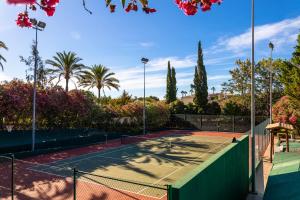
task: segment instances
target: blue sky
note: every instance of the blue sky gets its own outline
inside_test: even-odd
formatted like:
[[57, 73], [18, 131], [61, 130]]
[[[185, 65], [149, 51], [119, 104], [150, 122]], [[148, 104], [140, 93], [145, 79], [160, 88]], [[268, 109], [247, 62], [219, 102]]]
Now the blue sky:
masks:
[[[83, 60], [85, 65], [102, 64], [110, 68], [120, 80], [121, 90], [125, 89], [135, 96], [141, 96], [143, 92], [143, 67], [140, 62], [140, 57], [148, 57], [151, 61], [147, 67], [147, 95], [154, 95], [162, 98], [165, 94], [167, 60], [171, 60], [171, 64], [177, 69], [178, 97], [181, 90], [189, 91], [193, 78], [194, 68], [196, 64], [197, 42], [201, 39], [204, 51], [205, 63], [208, 75], [209, 88], [214, 87], [220, 90], [220, 84], [230, 78], [228, 71], [235, 66], [235, 60], [250, 58], [251, 49], [250, 20], [250, 13], [251, 0], [225, 0], [221, 6], [214, 6], [212, 10], [204, 13], [200, 12], [195, 16], [185, 16], [176, 6], [173, 0], [150, 0], [150, 6], [156, 8], [159, 12], [147, 15], [140, 11], [136, 13], [126, 13], [120, 9], [119, 0], [116, 12], [112, 14], [105, 8], [104, 1], [94, 0], [86, 0], [88, 8], [94, 12], [92, 16], [83, 10], [82, 0], [61, 0], [54, 17], [48, 17], [40, 10], [30, 15], [48, 23], [45, 31], [39, 34], [39, 51], [43, 59], [51, 58], [57, 51], [75, 51]], [[256, 60], [269, 56], [268, 44], [270, 40], [275, 44], [274, 57], [279, 58], [289, 58], [296, 43], [296, 38], [300, 28], [300, 0], [289, 0], [288, 4], [277, 0], [256, 0]], [[24, 10], [24, 6], [15, 6], [7, 5], [4, 0], [0, 0], [0, 40], [4, 41], [10, 49], [6, 52], [1, 49], [1, 53], [7, 60], [4, 72], [0, 72], [0, 81], [15, 78], [25, 79], [26, 66], [19, 62], [19, 55], [28, 56], [31, 44], [34, 37], [34, 31], [26, 28], [18, 28], [15, 24], [17, 13]], [[119, 96], [121, 91], [106, 91], [106, 95]]]

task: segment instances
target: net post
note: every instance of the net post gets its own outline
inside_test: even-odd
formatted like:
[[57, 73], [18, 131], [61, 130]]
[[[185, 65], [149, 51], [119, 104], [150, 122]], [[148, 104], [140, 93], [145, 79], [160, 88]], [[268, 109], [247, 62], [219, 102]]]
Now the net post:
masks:
[[167, 200], [172, 200], [172, 185], [167, 185]]
[[14, 154], [12, 154], [10, 155], [11, 159], [11, 199], [14, 200]]
[[73, 200], [76, 200], [76, 186], [77, 180], [76, 182], [77, 178], [77, 171], [75, 167], [73, 170]]

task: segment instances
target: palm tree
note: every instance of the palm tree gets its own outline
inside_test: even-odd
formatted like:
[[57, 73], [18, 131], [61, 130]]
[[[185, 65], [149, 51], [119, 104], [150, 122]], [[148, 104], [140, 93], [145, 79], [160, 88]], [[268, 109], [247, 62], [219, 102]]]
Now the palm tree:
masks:
[[82, 59], [78, 57], [77, 57], [76, 53], [72, 52], [68, 52], [62, 51], [64, 52], [58, 52], [57, 51], [56, 56], [53, 56], [53, 60], [46, 60], [46, 64], [52, 65], [55, 69], [47, 69], [47, 74], [51, 74], [52, 76], [50, 79], [51, 81], [56, 78], [58, 78], [58, 80], [57, 84], [61, 81], [61, 77], [63, 77], [66, 81], [66, 85], [65, 89], [67, 93], [69, 89], [69, 81], [72, 77], [76, 77], [80, 75], [81, 71], [84, 67], [84, 65], [79, 63]]
[[213, 87], [211, 89], [214, 95], [216, 89], [217, 88]]
[[183, 99], [184, 96], [184, 92], [186, 91], [181, 91], [182, 97]]
[[[0, 65], [2, 69], [3, 72], [4, 69], [3, 64], [1, 62], [2, 59], [5, 63], [6, 61], [6, 60], [0, 53]], [[5, 48], [3, 49], [8, 50], [8, 48], [4, 42], [0, 41], [0, 48]]]
[[108, 89], [112, 89], [113, 88], [119, 90], [119, 80], [114, 77], [112, 77], [116, 74], [112, 72], [109, 72], [109, 69], [102, 65], [93, 65], [92, 67], [88, 67], [87, 70], [83, 71], [81, 75], [78, 76], [79, 80], [80, 86], [86, 87], [90, 87], [88, 89], [95, 87], [98, 89], [98, 98], [102, 97], [101, 96], [101, 88], [104, 92], [104, 88], [107, 87]]

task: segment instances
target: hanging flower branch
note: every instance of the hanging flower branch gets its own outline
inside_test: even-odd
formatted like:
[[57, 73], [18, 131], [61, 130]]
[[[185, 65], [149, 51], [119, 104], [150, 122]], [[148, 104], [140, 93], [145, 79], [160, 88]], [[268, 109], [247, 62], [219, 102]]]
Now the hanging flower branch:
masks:
[[222, 2], [222, 0], [175, 0], [176, 3], [181, 10], [187, 15], [194, 15], [197, 13], [199, 6], [203, 12], [207, 11], [211, 9], [212, 4], [221, 4]]
[[28, 16], [28, 12], [24, 11], [26, 12], [20, 13], [18, 15], [18, 19], [17, 17], [16, 24], [20, 27], [31, 27], [32, 25]]
[[[53, 16], [56, 10], [56, 7], [60, 0], [6, 0], [10, 4], [26, 4], [26, 11], [19, 13], [16, 22], [18, 26], [23, 27], [31, 27], [31, 25], [27, 10], [27, 6], [27, 4], [32, 11], [36, 11], [36, 7], [38, 7], [46, 12], [47, 16]], [[206, 11], [210, 10], [213, 4], [221, 4], [222, 0], [175, 0], [175, 2], [179, 8], [187, 15], [195, 15], [198, 11], [199, 7], [202, 11]], [[156, 9], [149, 7], [148, 0], [121, 0], [122, 6], [126, 13], [133, 11], [138, 11], [140, 5], [141, 10], [147, 14], [156, 12]], [[117, 7], [116, 5], [111, 2], [117, 0], [104, 0], [107, 8], [111, 11], [109, 12], [114, 13]], [[82, 0], [84, 9], [92, 15], [92, 12], [86, 8], [85, 1], [86, 0]]]
[[37, 6], [39, 7], [46, 12], [47, 16], [53, 16], [55, 12], [56, 6], [59, 2], [59, 0], [39, 0], [39, 2], [36, 0], [8, 0], [6, 1], [10, 4], [25, 4], [26, 6], [26, 8], [24, 12], [19, 13], [17, 18], [16, 23], [19, 27], [31, 27], [32, 25], [28, 13], [27, 8], [28, 6], [30, 10], [35, 11], [37, 10]]

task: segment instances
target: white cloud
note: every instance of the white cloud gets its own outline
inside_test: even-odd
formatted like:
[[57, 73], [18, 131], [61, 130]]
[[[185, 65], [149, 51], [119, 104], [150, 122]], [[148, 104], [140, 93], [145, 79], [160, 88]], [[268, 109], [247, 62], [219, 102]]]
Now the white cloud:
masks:
[[80, 40], [81, 38], [81, 34], [79, 32], [75, 31], [74, 31], [70, 33], [72, 39], [76, 40]]
[[142, 42], [138, 44], [141, 45], [139, 46], [146, 48], [152, 47], [156, 45], [152, 42]]
[[215, 80], [220, 80], [229, 79], [232, 77], [229, 75], [211, 75], [213, 76], [208, 76], [208, 80], [212, 80], [210, 81]]
[[[300, 21], [300, 16], [298, 17], [284, 20], [279, 22], [262, 25], [255, 27], [255, 40], [256, 44], [266, 41], [272, 41], [275, 45], [275, 47], [281, 46], [284, 44], [290, 43], [295, 41], [296, 34], [299, 33]], [[243, 50], [251, 48], [251, 29], [248, 29], [247, 31], [239, 35], [231, 37], [226, 38], [222, 38], [222, 40], [218, 40], [218, 43], [211, 49], [217, 51], [221, 49], [221, 51], [228, 50], [228, 51], [239, 52]]]

